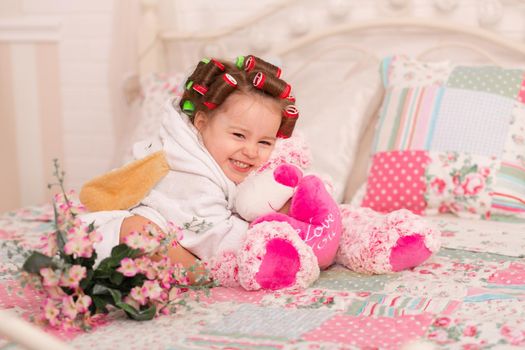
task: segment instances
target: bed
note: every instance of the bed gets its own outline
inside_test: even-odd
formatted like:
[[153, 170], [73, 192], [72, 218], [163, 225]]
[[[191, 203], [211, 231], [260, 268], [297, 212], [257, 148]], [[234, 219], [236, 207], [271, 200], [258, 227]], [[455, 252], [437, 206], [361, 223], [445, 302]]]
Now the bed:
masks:
[[[442, 232], [442, 250], [416, 268], [392, 274], [374, 275], [358, 274], [338, 264], [328, 268], [314, 285], [303, 291], [248, 292], [241, 289], [217, 287], [197, 301], [188, 298], [189, 308], [181, 308], [179, 313], [145, 322], [134, 322], [117, 313], [89, 332], [59, 332], [48, 328], [45, 335], [36, 328], [23, 323], [16, 327], [6, 327], [10, 320], [33, 320], [38, 311], [43, 296], [19, 285], [16, 276], [25, 251], [37, 247], [43, 233], [53, 230], [53, 213], [51, 205], [23, 208], [0, 215], [0, 318], [0, 348], [16, 347], [12, 341], [33, 348], [118, 349], [208, 349], [217, 348], [240, 349], [432, 349], [494, 349], [523, 348], [525, 344], [525, 221], [521, 215], [507, 215], [509, 207], [519, 214], [520, 205], [502, 201], [490, 219], [475, 207], [469, 212], [459, 210], [427, 216]], [[167, 11], [157, 1], [143, 1], [138, 41], [140, 74], [127, 81], [127, 94], [137, 93], [128, 87], [141, 86], [140, 120], [131, 139], [139, 139], [159, 125], [155, 117], [159, 101], [175, 93], [191, 66], [205, 54], [231, 57], [245, 53], [246, 47], [282, 66], [294, 87], [303, 123], [299, 129], [311, 142], [315, 171], [331, 177], [337, 201], [355, 206], [361, 204], [369, 195], [372, 161], [371, 148], [380, 149], [373, 137], [378, 131], [377, 122], [388, 118], [385, 103], [385, 76], [377, 73], [384, 56], [404, 54], [426, 67], [443, 62], [476, 66], [489, 64], [502, 67], [523, 68], [525, 45], [490, 30], [441, 19], [410, 18], [403, 9], [410, 2], [397, 1], [389, 14], [378, 19], [350, 20], [345, 2], [330, 1], [331, 24], [308, 23], [307, 8], [315, 12], [315, 3], [302, 7], [295, 1], [284, 1], [263, 8], [253, 16], [216, 30], [205, 31], [192, 28], [196, 14], [177, 19], [180, 28], [191, 28], [185, 31], [162, 27]], [[270, 23], [280, 23], [290, 13], [300, 14], [290, 19], [291, 38], [277, 35], [283, 29]], [[517, 194], [524, 198], [525, 189], [518, 188]], [[454, 7], [447, 8], [443, 3], [443, 11], [454, 11]], [[278, 39], [268, 40], [268, 32]], [[523, 140], [518, 132], [513, 140]], [[377, 1], [387, 7], [389, 2]]]

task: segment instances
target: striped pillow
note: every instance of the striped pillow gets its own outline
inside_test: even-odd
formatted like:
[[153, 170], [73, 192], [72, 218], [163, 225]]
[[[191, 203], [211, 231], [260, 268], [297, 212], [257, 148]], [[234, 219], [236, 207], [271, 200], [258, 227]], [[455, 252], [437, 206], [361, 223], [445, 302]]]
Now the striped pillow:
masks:
[[433, 214], [451, 212], [463, 217], [480, 218], [525, 218], [525, 71], [521, 69], [508, 69], [492, 66], [455, 66], [447, 62], [425, 63], [402, 56], [393, 56], [383, 60], [381, 70], [386, 93], [380, 114], [372, 150], [372, 160], [362, 205], [383, 212], [406, 208], [418, 214]]

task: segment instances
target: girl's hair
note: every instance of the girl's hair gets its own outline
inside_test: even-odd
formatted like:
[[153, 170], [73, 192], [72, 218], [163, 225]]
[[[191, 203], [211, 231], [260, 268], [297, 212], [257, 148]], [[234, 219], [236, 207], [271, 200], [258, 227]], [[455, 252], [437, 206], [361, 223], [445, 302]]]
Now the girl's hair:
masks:
[[199, 62], [195, 70], [188, 78], [185, 85], [185, 89], [180, 102], [180, 109], [193, 121], [195, 114], [200, 111], [207, 112], [213, 110], [222, 104], [229, 95], [235, 91], [240, 91], [246, 93], [258, 93], [272, 98], [280, 104], [282, 111], [281, 122], [277, 136], [287, 138], [292, 135], [294, 127], [299, 115], [298, 111], [294, 104], [296, 99], [291, 95], [291, 86], [280, 78], [281, 69], [253, 55], [237, 57], [235, 64], [215, 59], [204, 59]]

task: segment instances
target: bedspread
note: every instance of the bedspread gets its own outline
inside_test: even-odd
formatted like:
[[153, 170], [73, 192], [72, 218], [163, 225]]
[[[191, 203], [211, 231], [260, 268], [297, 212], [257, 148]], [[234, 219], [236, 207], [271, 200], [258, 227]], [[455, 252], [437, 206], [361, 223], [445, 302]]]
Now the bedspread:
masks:
[[[183, 307], [175, 314], [141, 322], [133, 321], [118, 313], [110, 315], [106, 323], [89, 332], [55, 333], [77, 349], [209, 349], [213, 348], [248, 349], [356, 349], [367, 348], [396, 349], [416, 339], [424, 340], [438, 349], [525, 348], [525, 223], [472, 222], [446, 217], [432, 218], [443, 232], [444, 249], [417, 268], [393, 274], [369, 276], [358, 274], [336, 265], [321, 273], [320, 279], [309, 289], [299, 292], [248, 292], [244, 290], [218, 287], [211, 290], [211, 295], [187, 299], [187, 307]], [[28, 288], [22, 290], [15, 276], [23, 261], [22, 252], [37, 246], [41, 234], [53, 230], [50, 206], [26, 208], [0, 215], [0, 309], [10, 309], [28, 320], [38, 312], [42, 297]], [[0, 337], [0, 347], [7, 345], [7, 340]]]

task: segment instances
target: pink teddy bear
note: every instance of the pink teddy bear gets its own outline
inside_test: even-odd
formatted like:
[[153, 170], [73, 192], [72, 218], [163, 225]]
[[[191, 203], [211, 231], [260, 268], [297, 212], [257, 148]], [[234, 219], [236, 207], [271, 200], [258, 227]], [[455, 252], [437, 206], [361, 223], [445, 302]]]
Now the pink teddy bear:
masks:
[[[310, 163], [309, 152], [300, 136], [295, 136], [285, 140], [279, 140], [270, 160], [255, 173], [249, 176], [238, 188], [235, 204], [236, 211], [245, 219], [251, 222], [240, 249], [236, 252], [224, 252], [214, 259], [208, 264], [215, 279], [219, 280], [222, 285], [233, 286], [240, 285], [248, 290], [294, 288], [306, 288], [318, 278], [320, 270], [329, 266], [334, 262], [341, 234], [341, 218], [338, 206], [329, 193], [323, 181], [314, 175], [303, 176], [302, 169], [306, 169]], [[288, 215], [275, 212], [291, 199]]]
[[[240, 184], [235, 206], [239, 214], [251, 223], [238, 252], [224, 252], [208, 263], [214, 277], [224, 286], [241, 286], [247, 290], [307, 288], [319, 277], [320, 270], [328, 267], [335, 261], [357, 272], [366, 273], [382, 273], [398, 271], [416, 266], [424, 261], [439, 249], [439, 233], [424, 219], [406, 210], [397, 211], [387, 215], [377, 213], [367, 208], [354, 209], [347, 205], [338, 205], [329, 193], [325, 184], [319, 177], [312, 175], [303, 176], [302, 170], [309, 166], [308, 151], [300, 137], [295, 136], [290, 139], [280, 141], [268, 163]], [[275, 212], [291, 197], [291, 203], [288, 215]]]

